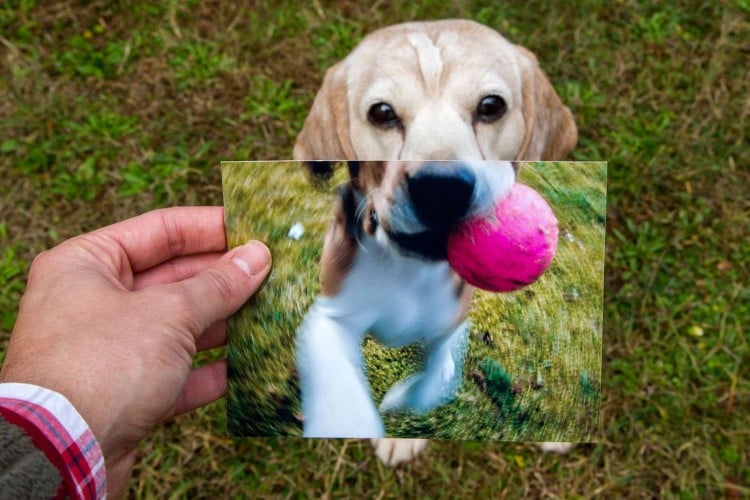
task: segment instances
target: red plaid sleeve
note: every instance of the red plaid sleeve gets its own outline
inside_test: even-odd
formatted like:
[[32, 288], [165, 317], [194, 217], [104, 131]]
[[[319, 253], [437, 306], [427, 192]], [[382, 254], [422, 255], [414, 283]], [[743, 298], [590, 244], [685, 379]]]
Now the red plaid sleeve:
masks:
[[34, 444], [58, 470], [63, 481], [57, 496], [86, 499], [106, 498], [106, 476], [101, 449], [92, 432], [82, 417], [65, 397], [53, 391], [36, 386], [25, 384], [7, 383], [0, 385], [0, 416], [10, 423], [22, 429], [32, 440]]

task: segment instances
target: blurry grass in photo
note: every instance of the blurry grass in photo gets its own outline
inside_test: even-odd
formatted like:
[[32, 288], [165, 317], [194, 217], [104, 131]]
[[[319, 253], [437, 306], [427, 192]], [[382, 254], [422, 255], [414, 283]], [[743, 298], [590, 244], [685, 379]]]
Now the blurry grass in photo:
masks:
[[[470, 315], [473, 327], [461, 387], [453, 401], [421, 416], [402, 411], [383, 416], [389, 437], [428, 437], [442, 439], [532, 441], [591, 441], [596, 438], [601, 384], [602, 313], [606, 186], [606, 163], [527, 163], [520, 168], [519, 180], [538, 190], [550, 203], [560, 222], [561, 234], [556, 260], [537, 283], [510, 294], [476, 293]], [[222, 167], [227, 230], [230, 246], [256, 238], [267, 242], [274, 256], [274, 268], [263, 290], [229, 322], [229, 370], [228, 421], [231, 434], [243, 436], [300, 436], [302, 418], [294, 356], [296, 330], [319, 291], [319, 264], [324, 233], [332, 216], [333, 186], [346, 181], [342, 167], [329, 185], [314, 187], [302, 164], [294, 162], [225, 162]], [[419, 369], [423, 357], [418, 344], [398, 349], [386, 348], [367, 336], [364, 345], [367, 374], [375, 400], [379, 402], [391, 385]], [[288, 237], [288, 230], [299, 221], [306, 229], [299, 242]]]

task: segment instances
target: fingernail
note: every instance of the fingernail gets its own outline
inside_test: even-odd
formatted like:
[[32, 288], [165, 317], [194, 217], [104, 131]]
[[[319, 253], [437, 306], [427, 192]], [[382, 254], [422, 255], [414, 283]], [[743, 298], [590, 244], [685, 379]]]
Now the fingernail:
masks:
[[268, 248], [261, 242], [253, 240], [240, 247], [232, 259], [232, 262], [246, 274], [251, 277], [260, 273], [269, 265], [271, 258], [271, 254]]

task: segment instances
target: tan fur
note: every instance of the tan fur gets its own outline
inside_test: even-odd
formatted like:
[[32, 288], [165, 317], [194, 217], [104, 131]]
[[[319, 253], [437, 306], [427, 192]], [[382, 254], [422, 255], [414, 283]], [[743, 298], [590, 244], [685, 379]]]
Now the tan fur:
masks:
[[321, 283], [323, 296], [334, 296], [339, 292], [341, 284], [351, 265], [355, 254], [356, 246], [356, 241], [347, 234], [345, 212], [340, 198], [338, 199], [334, 211], [334, 217], [326, 232], [321, 260]]
[[355, 159], [349, 132], [347, 94], [346, 82], [343, 75], [339, 69], [340, 63], [333, 66], [327, 70], [322, 86], [314, 101], [310, 112], [304, 126], [297, 139], [293, 152], [293, 158], [297, 160], [351, 160]]
[[[346, 232], [346, 216], [341, 197], [335, 201], [334, 217], [326, 232], [321, 260], [321, 283], [323, 296], [335, 296], [340, 289], [341, 284], [352, 263], [356, 249], [356, 240]], [[350, 180], [354, 189], [369, 191], [379, 184], [382, 180], [385, 165], [381, 162], [361, 162], [359, 177]], [[362, 217], [365, 231], [371, 234], [375, 230], [370, 226], [369, 217], [369, 212], [373, 207], [367, 206]]]
[[520, 46], [516, 46], [523, 62], [522, 69], [523, 87], [523, 112], [526, 126], [524, 140], [515, 160], [539, 161], [558, 160], [564, 158], [577, 142], [577, 129], [571, 112], [562, 102], [539, 65], [536, 56], [530, 51]]

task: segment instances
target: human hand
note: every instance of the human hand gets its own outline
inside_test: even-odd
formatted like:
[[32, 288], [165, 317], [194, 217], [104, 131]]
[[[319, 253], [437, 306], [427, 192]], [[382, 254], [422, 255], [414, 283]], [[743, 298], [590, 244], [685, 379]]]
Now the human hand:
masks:
[[269, 249], [257, 241], [227, 252], [221, 207], [192, 207], [157, 210], [68, 240], [36, 257], [30, 269], [27, 286], [0, 375], [0, 381], [31, 383], [54, 390], [66, 396], [88, 423], [101, 445], [107, 471], [109, 496], [117, 496], [124, 491], [134, 463], [136, 445], [154, 426], [176, 415], [200, 407], [222, 396], [226, 390], [226, 360], [192, 369], [193, 356], [198, 351], [219, 347], [226, 342], [226, 317], [235, 311], [258, 289], [271, 268]]

